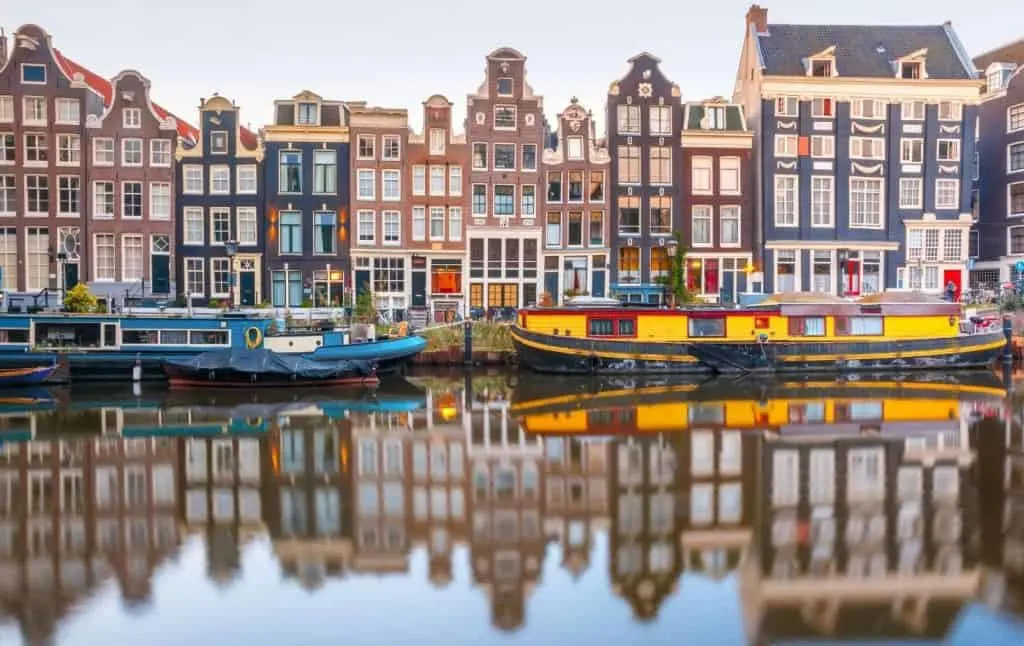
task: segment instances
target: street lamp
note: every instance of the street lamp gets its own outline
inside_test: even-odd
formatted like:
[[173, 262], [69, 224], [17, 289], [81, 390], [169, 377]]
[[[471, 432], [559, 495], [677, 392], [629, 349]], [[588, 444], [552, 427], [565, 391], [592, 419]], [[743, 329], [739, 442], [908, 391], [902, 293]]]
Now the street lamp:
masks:
[[674, 301], [675, 297], [674, 290], [675, 286], [674, 283], [675, 277], [673, 276], [674, 270], [674, 259], [678, 252], [678, 248], [677, 244], [674, 240], [669, 242], [665, 247], [666, 255], [669, 263], [667, 279], [665, 285], [665, 300], [667, 305], [673, 306], [675, 302], [669, 302], [670, 300]]
[[230, 310], [236, 309], [236, 294], [235, 287], [236, 283], [235, 268], [235, 257], [238, 251], [239, 243], [237, 240], [229, 240], [225, 242], [225, 252], [229, 260], [229, 271], [228, 282], [229, 286]]

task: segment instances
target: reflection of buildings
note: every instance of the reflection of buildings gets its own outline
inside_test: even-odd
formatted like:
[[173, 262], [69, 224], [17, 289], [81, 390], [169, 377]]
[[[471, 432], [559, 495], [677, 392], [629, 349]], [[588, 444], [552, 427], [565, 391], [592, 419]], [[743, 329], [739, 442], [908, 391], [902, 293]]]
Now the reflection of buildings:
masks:
[[762, 464], [762, 511], [759, 574], [744, 572], [742, 594], [750, 628], [759, 625], [762, 636], [791, 638], [840, 633], [850, 637], [945, 635], [963, 602], [977, 591], [980, 578], [973, 533], [977, 514], [974, 461], [965, 424], [957, 413], [946, 422], [917, 423], [911, 413], [901, 419], [891, 411], [883, 418], [881, 401], [807, 402], [790, 404], [790, 422], [765, 435]]
[[180, 448], [184, 465], [183, 519], [190, 531], [201, 530], [206, 533], [209, 575], [217, 582], [226, 583], [240, 572], [240, 546], [261, 529], [261, 485], [260, 439], [228, 436], [211, 438], [190, 438], [182, 440]]
[[[1003, 513], [1004, 524], [1003, 570], [1009, 585], [1013, 591], [1011, 607], [1017, 614], [1024, 615], [1024, 424], [1016, 423], [1007, 426], [1007, 443], [1006, 470], [1004, 483], [1006, 500]], [[1019, 418], [1020, 412], [1014, 418], [1015, 423]]]
[[174, 450], [165, 442], [154, 440], [86, 439], [0, 443], [0, 616], [16, 618], [28, 643], [41, 643], [52, 638], [57, 622], [72, 606], [108, 577], [117, 577], [123, 596], [132, 603], [149, 599], [150, 580], [157, 565], [179, 545], [175, 515], [178, 473]]
[[269, 456], [269, 464], [264, 459], [264, 482], [263, 511], [266, 524], [273, 540], [274, 552], [287, 576], [298, 578], [307, 589], [319, 588], [327, 576], [343, 575], [351, 558], [352, 544], [352, 491], [349, 464], [351, 449], [351, 423], [346, 419], [329, 417], [317, 406], [306, 409], [289, 411], [277, 417], [277, 426], [264, 444]]
[[469, 438], [468, 456], [472, 471], [473, 504], [472, 509], [473, 536], [471, 542], [471, 561], [474, 579], [490, 597], [493, 625], [504, 630], [519, 629], [525, 622], [525, 603], [539, 577], [545, 550], [545, 539], [541, 531], [543, 485], [539, 468], [543, 457], [543, 445], [538, 437], [529, 438], [509, 414], [507, 401], [502, 393], [486, 393], [472, 401], [472, 408], [464, 418], [465, 431]]
[[612, 444], [610, 476], [611, 482], [610, 573], [614, 591], [628, 600], [636, 618], [646, 620], [655, 618], [663, 601], [675, 591], [682, 566], [679, 541], [678, 510], [680, 494], [676, 477], [677, 457], [675, 449], [665, 435], [646, 438], [616, 438]]
[[589, 568], [593, 535], [599, 529], [606, 529], [608, 516], [609, 458], [608, 454], [611, 443], [604, 438], [594, 438], [563, 436], [550, 436], [543, 439], [544, 455], [544, 486], [545, 490], [544, 525], [546, 538], [553, 538], [560, 543], [563, 555], [563, 565], [573, 577], [578, 577]]

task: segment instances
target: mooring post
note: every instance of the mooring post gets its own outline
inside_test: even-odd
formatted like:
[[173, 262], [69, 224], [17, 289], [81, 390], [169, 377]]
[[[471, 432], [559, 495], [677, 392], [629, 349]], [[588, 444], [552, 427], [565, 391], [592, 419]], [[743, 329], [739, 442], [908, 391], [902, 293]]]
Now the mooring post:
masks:
[[1012, 341], [1013, 335], [1013, 321], [1009, 315], [1004, 315], [1003, 320], [1003, 331], [1005, 338], [1005, 343], [1003, 357], [1004, 364], [1008, 365], [1012, 365], [1013, 359], [1013, 345]]
[[465, 365], [471, 365], [472, 363], [473, 352], [472, 341], [472, 320], [468, 319], [463, 322], [464, 340], [464, 357], [463, 361]]
[[142, 374], [141, 355], [137, 354], [132, 370], [132, 382], [136, 383], [140, 382], [142, 378]]

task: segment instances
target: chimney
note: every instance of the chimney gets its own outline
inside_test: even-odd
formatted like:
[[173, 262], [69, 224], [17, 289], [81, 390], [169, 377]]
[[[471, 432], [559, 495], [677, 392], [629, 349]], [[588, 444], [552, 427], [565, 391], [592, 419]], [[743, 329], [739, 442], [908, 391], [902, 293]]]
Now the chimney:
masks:
[[753, 3], [750, 7], [746, 15], [746, 23], [748, 27], [752, 24], [755, 26], [756, 33], [767, 33], [767, 9]]
[[0, 28], [0, 67], [4, 66], [7, 61], [7, 37], [3, 29], [4, 28]]

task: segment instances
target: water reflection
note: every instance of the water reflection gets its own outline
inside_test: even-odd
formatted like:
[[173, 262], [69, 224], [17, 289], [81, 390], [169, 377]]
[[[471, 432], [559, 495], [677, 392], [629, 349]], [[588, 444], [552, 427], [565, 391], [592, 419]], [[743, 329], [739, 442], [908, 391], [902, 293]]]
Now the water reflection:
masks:
[[[820, 643], [852, 639], [947, 638], [953, 643], [1020, 643], [1024, 610], [1024, 427], [1021, 408], [994, 378], [950, 375], [903, 380], [758, 382], [750, 380], [703, 383], [523, 379], [504, 374], [465, 380], [461, 375], [420, 378], [341, 398], [333, 392], [188, 394], [97, 390], [0, 392], [0, 643], [92, 643], [99, 638], [127, 643], [166, 631], [172, 642], [209, 635], [209, 623], [159, 624], [159, 616], [187, 616], [198, 585], [224, 592], [212, 601], [220, 623], [260, 644], [280, 641], [252, 626], [260, 610], [230, 604], [231, 595], [292, 610], [275, 616], [275, 635], [306, 633], [315, 644], [322, 619], [294, 607], [318, 598], [340, 611], [361, 600], [367, 616], [348, 618], [347, 630], [376, 636], [410, 629], [396, 609], [404, 597], [444, 622], [444, 641], [469, 644], [498, 631], [544, 642], [578, 633], [581, 641], [609, 643], [654, 630], [691, 635], [693, 643], [772, 643], [814, 638]], [[300, 602], [287, 595], [296, 587], [316, 596]], [[268, 566], [285, 580], [260, 581]], [[202, 563], [199, 579], [188, 574], [191, 561]], [[102, 633], [87, 620], [105, 615]], [[716, 621], [727, 630], [699, 633]], [[577, 597], [587, 609], [566, 610]]]

